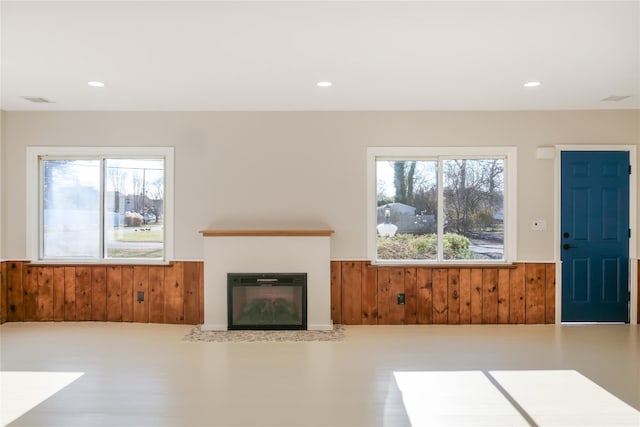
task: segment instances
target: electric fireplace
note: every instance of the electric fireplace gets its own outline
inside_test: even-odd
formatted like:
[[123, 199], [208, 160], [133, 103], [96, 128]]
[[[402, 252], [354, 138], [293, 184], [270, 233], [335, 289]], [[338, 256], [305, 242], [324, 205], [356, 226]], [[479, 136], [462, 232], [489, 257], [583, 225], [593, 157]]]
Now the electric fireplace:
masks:
[[228, 273], [227, 278], [228, 287], [227, 292], [228, 304], [228, 330], [244, 329], [263, 330], [307, 330], [307, 273]]

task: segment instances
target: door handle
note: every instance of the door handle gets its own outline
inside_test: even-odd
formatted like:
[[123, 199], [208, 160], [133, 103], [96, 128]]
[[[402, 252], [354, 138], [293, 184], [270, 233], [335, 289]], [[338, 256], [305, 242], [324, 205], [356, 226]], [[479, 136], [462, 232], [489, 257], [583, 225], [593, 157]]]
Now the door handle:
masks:
[[563, 244], [563, 249], [567, 250], [572, 248], [576, 248], [576, 246], [573, 246], [569, 244]]

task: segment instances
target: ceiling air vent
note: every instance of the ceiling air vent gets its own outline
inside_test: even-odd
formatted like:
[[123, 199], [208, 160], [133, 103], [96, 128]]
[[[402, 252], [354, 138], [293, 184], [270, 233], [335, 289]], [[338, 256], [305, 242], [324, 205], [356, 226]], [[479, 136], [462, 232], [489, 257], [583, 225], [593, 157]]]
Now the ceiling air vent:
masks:
[[629, 96], [623, 96], [611, 95], [601, 100], [601, 102], [606, 102], [611, 101], [615, 102], [620, 101], [631, 97]]
[[45, 98], [41, 97], [36, 97], [24, 96], [23, 98], [31, 102], [38, 103], [55, 103], [55, 102]]

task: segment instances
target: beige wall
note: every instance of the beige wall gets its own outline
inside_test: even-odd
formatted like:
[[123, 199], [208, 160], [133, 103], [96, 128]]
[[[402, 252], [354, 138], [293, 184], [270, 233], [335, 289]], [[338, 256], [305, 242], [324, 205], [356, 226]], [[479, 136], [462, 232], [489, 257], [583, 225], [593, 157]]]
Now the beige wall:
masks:
[[5, 194], [3, 185], [4, 179], [4, 171], [5, 169], [3, 161], [4, 155], [4, 111], [0, 109], [0, 260], [4, 260], [4, 236], [3, 232], [4, 228], [4, 200]]
[[[330, 246], [333, 259], [366, 259], [366, 147], [371, 146], [422, 146], [513, 145], [518, 147], [518, 259], [524, 261], [553, 261], [554, 192], [554, 165], [552, 160], [535, 160], [536, 147], [560, 144], [638, 144], [640, 137], [638, 126], [639, 111], [622, 111], [523, 112], [148, 112], [5, 112], [5, 167], [3, 201], [5, 207], [5, 258], [20, 259], [25, 257], [25, 147], [30, 145], [93, 146], [175, 146], [175, 257], [180, 260], [203, 259], [203, 241], [198, 230], [226, 226], [246, 227], [327, 226], [336, 230]], [[547, 219], [548, 230], [544, 232], [531, 231], [532, 219]]]

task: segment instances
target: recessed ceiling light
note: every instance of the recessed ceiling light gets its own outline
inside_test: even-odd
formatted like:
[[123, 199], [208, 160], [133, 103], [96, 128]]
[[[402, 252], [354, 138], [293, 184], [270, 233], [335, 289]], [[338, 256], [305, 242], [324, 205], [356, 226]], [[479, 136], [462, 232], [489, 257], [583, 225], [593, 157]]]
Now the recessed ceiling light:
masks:
[[103, 87], [106, 85], [102, 82], [96, 81], [89, 81], [88, 84], [89, 86], [96, 87]]
[[321, 81], [317, 83], [317, 86], [322, 87], [328, 87], [332, 86], [332, 82], [328, 81]]
[[43, 97], [23, 96], [24, 99], [35, 103], [56, 103], [53, 101]]
[[530, 88], [535, 87], [537, 87], [541, 85], [541, 82], [537, 81], [530, 81], [525, 83], [524, 82], [524, 87]]
[[607, 102], [611, 101], [616, 102], [621, 101], [623, 100], [632, 97], [629, 95], [620, 96], [618, 95], [611, 95], [603, 99], [600, 100], [603, 102]]

